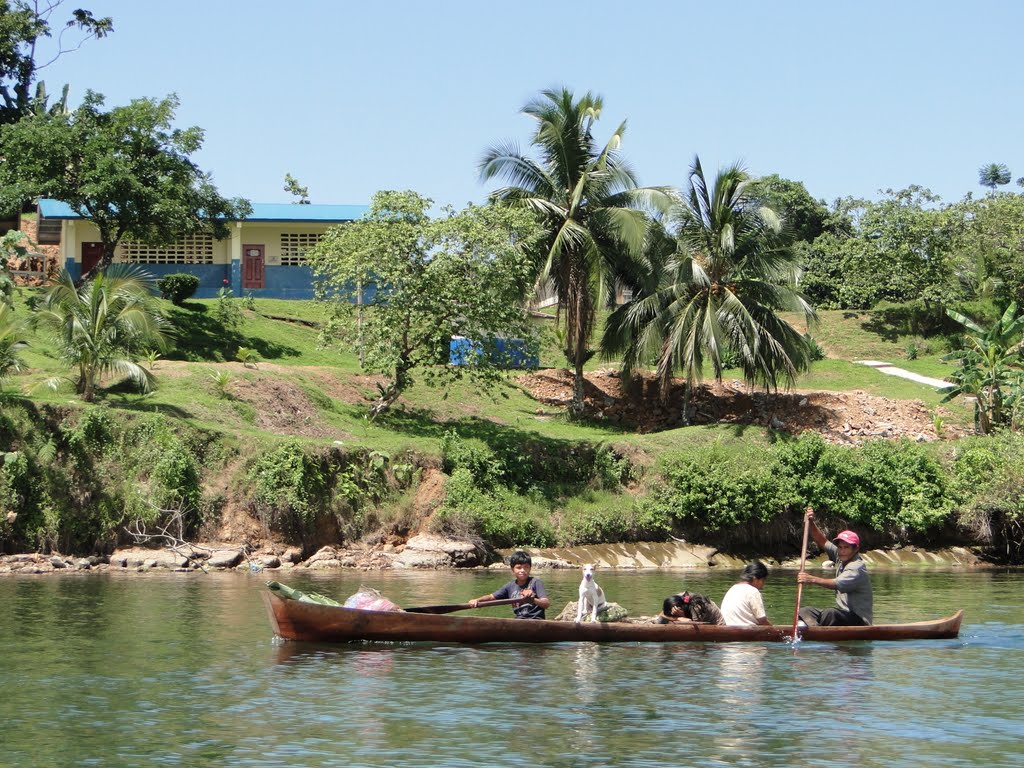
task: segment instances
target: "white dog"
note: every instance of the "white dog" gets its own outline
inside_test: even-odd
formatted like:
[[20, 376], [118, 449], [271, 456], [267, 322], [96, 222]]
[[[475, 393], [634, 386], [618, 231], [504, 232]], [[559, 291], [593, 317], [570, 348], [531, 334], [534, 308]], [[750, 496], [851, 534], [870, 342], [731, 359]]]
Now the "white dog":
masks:
[[596, 623], [598, 612], [606, 606], [606, 600], [604, 592], [594, 579], [593, 566], [588, 564], [583, 567], [583, 576], [579, 588], [579, 596], [575, 621], [580, 623], [585, 612], [589, 612], [591, 621]]

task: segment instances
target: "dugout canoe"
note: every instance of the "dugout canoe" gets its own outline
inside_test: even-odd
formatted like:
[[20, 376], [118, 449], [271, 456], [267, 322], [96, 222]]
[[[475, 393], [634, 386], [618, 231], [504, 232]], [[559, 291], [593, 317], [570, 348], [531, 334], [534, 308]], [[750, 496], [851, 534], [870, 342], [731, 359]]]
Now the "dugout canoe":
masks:
[[[323, 642], [433, 642], [474, 644], [504, 642], [520, 643], [593, 642], [777, 642], [791, 638], [792, 627], [778, 626], [732, 627], [702, 624], [677, 624], [661, 625], [621, 622], [599, 623], [517, 619], [444, 614], [440, 615], [399, 611], [372, 611], [313, 603], [283, 597], [266, 590], [264, 596], [274, 633], [284, 640]], [[948, 618], [904, 624], [886, 624], [863, 627], [810, 627], [803, 631], [802, 638], [809, 641], [902, 640], [954, 638], [958, 636], [963, 610]]]

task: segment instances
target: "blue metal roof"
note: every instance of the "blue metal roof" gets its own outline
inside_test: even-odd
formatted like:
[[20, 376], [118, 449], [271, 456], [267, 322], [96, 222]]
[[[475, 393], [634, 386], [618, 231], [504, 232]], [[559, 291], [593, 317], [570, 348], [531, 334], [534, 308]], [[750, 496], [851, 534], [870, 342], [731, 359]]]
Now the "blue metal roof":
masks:
[[[335, 223], [359, 219], [369, 210], [369, 206], [355, 205], [296, 204], [289, 203], [281, 204], [267, 204], [253, 203], [252, 213], [243, 220], [253, 222]], [[81, 218], [67, 203], [53, 199], [40, 199], [37, 204], [40, 215], [45, 218], [60, 219], [77, 219]]]

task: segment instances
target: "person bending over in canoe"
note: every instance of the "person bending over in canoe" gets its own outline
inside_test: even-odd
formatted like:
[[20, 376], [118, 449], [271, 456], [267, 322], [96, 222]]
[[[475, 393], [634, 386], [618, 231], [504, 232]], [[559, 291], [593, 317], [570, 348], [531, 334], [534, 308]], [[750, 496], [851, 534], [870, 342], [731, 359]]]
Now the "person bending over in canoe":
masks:
[[836, 626], [850, 626], [871, 625], [873, 617], [873, 593], [866, 565], [860, 556], [859, 536], [851, 530], [843, 530], [829, 542], [814, 521], [814, 509], [807, 506], [806, 514], [809, 524], [809, 531], [816, 544], [823, 549], [836, 568], [835, 578], [821, 578], [802, 571], [798, 574], [798, 582], [805, 584], [810, 584], [836, 591], [836, 607], [826, 609], [800, 608], [799, 619], [807, 625]]
[[768, 568], [759, 560], [746, 565], [738, 582], [729, 589], [722, 602], [721, 609], [726, 625], [737, 626], [769, 625], [761, 593], [768, 574]]
[[510, 564], [514, 579], [495, 592], [484, 595], [469, 602], [470, 606], [475, 607], [492, 600], [515, 599], [523, 598], [524, 602], [513, 607], [516, 618], [531, 619], [545, 619], [545, 609], [551, 605], [543, 584], [539, 579], [530, 576], [532, 565], [532, 559], [525, 551], [517, 550], [510, 558]]

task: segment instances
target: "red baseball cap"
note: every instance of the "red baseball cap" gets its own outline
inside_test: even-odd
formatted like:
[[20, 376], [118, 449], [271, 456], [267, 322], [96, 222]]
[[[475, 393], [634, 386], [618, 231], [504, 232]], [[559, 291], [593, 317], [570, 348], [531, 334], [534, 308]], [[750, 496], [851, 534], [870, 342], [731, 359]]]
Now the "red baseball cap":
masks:
[[859, 548], [859, 537], [855, 532], [848, 530], [844, 530], [835, 536], [833, 540], [835, 542], [841, 541]]

